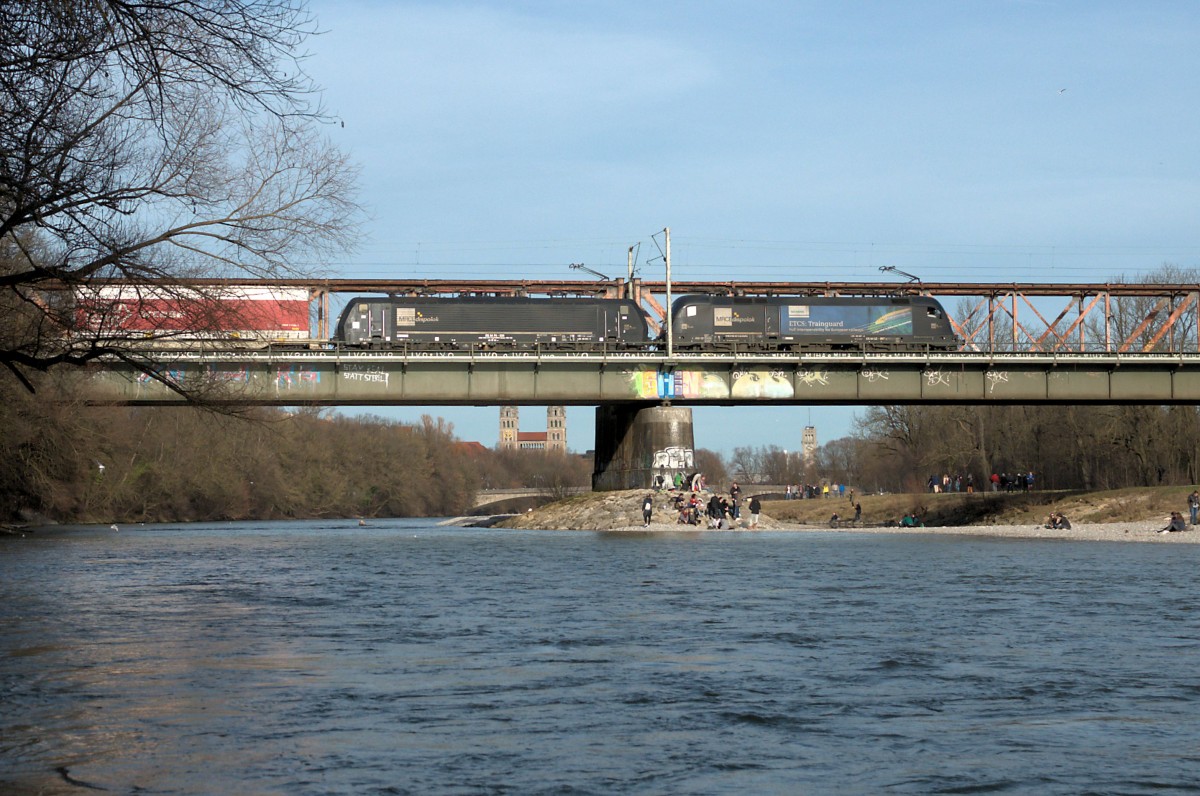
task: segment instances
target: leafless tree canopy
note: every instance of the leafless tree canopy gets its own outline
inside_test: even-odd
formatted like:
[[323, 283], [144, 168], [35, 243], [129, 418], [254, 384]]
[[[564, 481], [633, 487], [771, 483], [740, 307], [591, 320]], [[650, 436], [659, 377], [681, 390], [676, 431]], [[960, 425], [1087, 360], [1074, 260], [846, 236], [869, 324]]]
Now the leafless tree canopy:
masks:
[[120, 341], [67, 334], [73, 315], [62, 291], [106, 279], [149, 280], [166, 278], [298, 275], [293, 263], [314, 263], [352, 244], [356, 230], [355, 171], [320, 132], [327, 118], [316, 89], [302, 68], [304, 41], [315, 32], [313, 20], [298, 0], [145, 0], [0, 0], [0, 197], [0, 316], [0, 357], [14, 375], [121, 350]]

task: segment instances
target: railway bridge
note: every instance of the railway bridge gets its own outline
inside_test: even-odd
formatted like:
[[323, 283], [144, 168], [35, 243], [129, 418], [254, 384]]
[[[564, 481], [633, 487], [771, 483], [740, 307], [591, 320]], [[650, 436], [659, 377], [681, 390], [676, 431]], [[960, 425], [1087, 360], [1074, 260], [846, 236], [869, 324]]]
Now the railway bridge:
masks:
[[[691, 405], [1040, 404], [1200, 404], [1200, 285], [1037, 285], [821, 283], [679, 283], [676, 292], [748, 295], [876, 295], [903, 292], [931, 295], [944, 304], [963, 348], [952, 352], [699, 353], [598, 351], [589, 353], [464, 351], [350, 350], [327, 344], [307, 350], [177, 350], [148, 348], [95, 364], [75, 389], [92, 402], [138, 405], [179, 405], [182, 392], [211, 402], [245, 405], [596, 405], [596, 488], [643, 488], [666, 469], [685, 467], [692, 448]], [[427, 281], [324, 284], [320, 291], [444, 294], [477, 293], [539, 295], [632, 295], [645, 307], [654, 327], [665, 322], [664, 303], [656, 298], [667, 286], [653, 283], [443, 283]]]

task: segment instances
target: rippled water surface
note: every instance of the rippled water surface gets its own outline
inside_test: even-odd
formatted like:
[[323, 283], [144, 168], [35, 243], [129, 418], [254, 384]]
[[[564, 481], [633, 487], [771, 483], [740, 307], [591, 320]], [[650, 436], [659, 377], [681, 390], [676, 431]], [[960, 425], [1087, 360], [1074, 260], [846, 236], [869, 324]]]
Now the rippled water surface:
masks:
[[1107, 544], [934, 537], [762, 533], [665, 535], [483, 531], [396, 520], [361, 529], [351, 522], [165, 526], [51, 531], [0, 540], [0, 792], [185, 794], [540, 793], [1159, 793], [1200, 792], [1200, 545]]

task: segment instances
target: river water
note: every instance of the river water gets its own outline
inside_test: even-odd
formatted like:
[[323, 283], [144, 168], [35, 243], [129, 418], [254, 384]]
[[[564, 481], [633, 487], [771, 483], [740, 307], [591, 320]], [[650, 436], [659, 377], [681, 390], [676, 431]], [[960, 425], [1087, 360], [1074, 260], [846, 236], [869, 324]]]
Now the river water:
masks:
[[474, 530], [399, 519], [360, 529], [354, 522], [241, 523], [53, 530], [0, 540], [0, 792], [185, 794], [868, 793], [1200, 793], [1200, 545], [1117, 544], [921, 536], [760, 533], [621, 534]]

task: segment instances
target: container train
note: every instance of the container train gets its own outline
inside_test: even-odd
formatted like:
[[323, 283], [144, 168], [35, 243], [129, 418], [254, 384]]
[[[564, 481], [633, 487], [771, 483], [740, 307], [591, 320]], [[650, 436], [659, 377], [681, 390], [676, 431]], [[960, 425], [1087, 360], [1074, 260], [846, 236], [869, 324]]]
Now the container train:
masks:
[[[653, 335], [643, 309], [632, 299], [571, 298], [366, 296], [349, 299], [329, 340], [312, 340], [309, 331], [309, 295], [304, 289], [244, 288], [214, 295], [104, 288], [77, 299], [77, 333], [128, 339], [146, 337], [146, 345], [180, 347], [340, 346], [350, 348], [419, 351], [659, 352], [666, 349], [666, 332]], [[960, 344], [943, 309], [935, 299], [921, 296], [836, 297], [749, 297], [685, 295], [672, 302], [671, 338], [675, 352], [911, 351], [956, 350]]]

